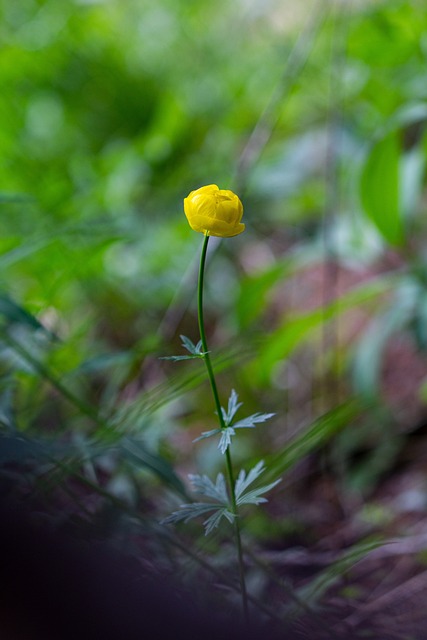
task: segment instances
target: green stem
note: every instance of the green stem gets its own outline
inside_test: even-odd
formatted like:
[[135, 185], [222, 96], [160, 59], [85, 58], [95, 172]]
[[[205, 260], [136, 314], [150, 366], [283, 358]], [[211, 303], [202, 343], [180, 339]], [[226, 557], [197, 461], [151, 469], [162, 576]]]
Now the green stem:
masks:
[[[207, 251], [210, 236], [206, 233], [201, 254], [198, 287], [198, 319], [200, 335], [204, 355], [204, 359], [206, 366], [219, 422], [221, 429], [227, 428], [223, 417], [217, 386], [208, 348], [204, 324], [203, 305], [203, 297], [204, 275]], [[234, 516], [234, 525], [239, 567], [239, 574], [244, 616], [246, 621], [248, 621], [248, 598], [246, 586], [244, 567], [240, 527], [238, 508], [235, 493], [233, 468], [229, 446], [226, 451], [226, 463], [231, 497], [232, 509]]]

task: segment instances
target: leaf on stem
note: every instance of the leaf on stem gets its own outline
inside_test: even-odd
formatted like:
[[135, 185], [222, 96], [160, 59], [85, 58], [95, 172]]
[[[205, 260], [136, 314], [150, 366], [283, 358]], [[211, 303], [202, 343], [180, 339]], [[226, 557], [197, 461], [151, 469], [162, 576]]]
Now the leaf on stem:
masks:
[[202, 476], [195, 474], [191, 474], [188, 476], [193, 486], [193, 490], [197, 493], [207, 496], [222, 504], [227, 505], [229, 501], [226, 486], [224, 475], [219, 472], [215, 485], [206, 474]]
[[201, 436], [200, 436], [193, 440], [193, 443], [210, 437], [219, 433], [221, 433], [222, 429], [221, 428], [217, 428], [209, 431], [203, 432], [202, 432]]
[[222, 412], [223, 419], [227, 426], [231, 426], [230, 425], [233, 419], [238, 410], [243, 404], [238, 402], [238, 395], [234, 389], [232, 389], [228, 402], [228, 408], [226, 412], [224, 408], [221, 408]]
[[192, 441], [196, 442], [217, 434], [221, 434], [218, 447], [224, 455], [231, 443], [231, 439], [235, 434], [235, 429], [246, 428], [254, 428], [256, 424], [264, 422], [275, 415], [274, 413], [256, 413], [239, 421], [234, 424], [232, 422], [237, 412], [243, 403], [238, 402], [238, 395], [233, 388], [229, 397], [227, 411], [221, 406], [222, 418], [226, 427], [203, 432], [201, 436]]
[[256, 424], [264, 422], [269, 419], [275, 415], [274, 413], [255, 413], [250, 416], [239, 421], [232, 426], [235, 428], [255, 428]]
[[260, 461], [247, 475], [245, 471], [241, 470], [235, 484], [235, 491], [236, 501], [238, 505], [245, 504], [257, 504], [267, 502], [267, 499], [261, 496], [263, 495], [279, 483], [282, 479], [279, 479], [267, 485], [247, 491], [248, 487], [256, 481], [265, 470], [264, 461]]
[[227, 427], [221, 430], [221, 437], [219, 442], [218, 447], [223, 455], [224, 455], [227, 449], [231, 443], [231, 437], [235, 435], [235, 431], [233, 427]]
[[168, 517], [161, 521], [161, 524], [173, 524], [180, 521], [187, 522], [212, 511], [214, 512], [203, 522], [205, 529], [205, 535], [208, 535], [212, 530], [218, 526], [223, 516], [232, 523], [235, 516], [226, 508], [218, 505], [207, 503], [192, 503], [190, 504], [184, 504], [180, 506], [180, 510], [174, 512]]
[[192, 355], [183, 355], [179, 356], [163, 356], [158, 358], [162, 360], [177, 361], [188, 360], [202, 357], [200, 356]]
[[182, 341], [182, 345], [190, 354], [201, 357], [200, 356], [204, 355], [204, 354], [201, 349], [202, 349], [202, 343], [201, 339], [197, 344], [195, 344], [187, 337], [183, 335], [180, 335], [181, 341]]
[[212, 530], [218, 526], [223, 516], [231, 523], [235, 517], [228, 507], [229, 502], [224, 475], [220, 473], [217, 477], [215, 484], [205, 475], [188, 475], [195, 491], [214, 500], [216, 503], [199, 502], [181, 505], [179, 510], [174, 512], [162, 521], [162, 524], [166, 524], [175, 523], [181, 521], [187, 522], [192, 519], [213, 511], [213, 512], [203, 523], [205, 530], [205, 535], [208, 535]]
[[192, 355], [184, 355], [172, 356], [160, 357], [159, 359], [165, 360], [178, 361], [187, 360], [197, 358], [202, 358], [207, 354], [202, 351], [202, 343], [201, 339], [196, 345], [187, 337], [183, 335], [180, 335], [182, 346]]

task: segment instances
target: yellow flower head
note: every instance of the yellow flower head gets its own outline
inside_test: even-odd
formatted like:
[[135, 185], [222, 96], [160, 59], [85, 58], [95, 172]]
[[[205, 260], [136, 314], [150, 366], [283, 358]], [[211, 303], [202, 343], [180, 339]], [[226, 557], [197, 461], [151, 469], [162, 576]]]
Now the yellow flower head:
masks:
[[218, 237], [230, 237], [238, 235], [244, 231], [245, 226], [241, 221], [243, 213], [243, 206], [238, 196], [229, 190], [220, 190], [217, 185], [208, 185], [193, 191], [184, 200], [184, 211], [191, 228], [195, 231]]

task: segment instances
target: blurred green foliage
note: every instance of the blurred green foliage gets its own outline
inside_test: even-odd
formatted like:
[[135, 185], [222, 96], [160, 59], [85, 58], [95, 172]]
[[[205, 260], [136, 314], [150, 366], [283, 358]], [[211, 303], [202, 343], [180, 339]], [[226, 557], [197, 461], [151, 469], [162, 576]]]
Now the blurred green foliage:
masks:
[[[204, 373], [198, 362], [167, 364], [157, 358], [179, 352], [181, 333], [198, 342], [195, 308], [195, 270], [202, 237], [190, 231], [182, 211], [182, 198], [202, 184], [216, 183], [225, 188], [238, 188], [244, 202], [246, 233], [217, 247], [207, 274], [208, 325], [224, 401], [234, 386], [249, 411], [274, 411], [277, 419], [259, 435], [242, 437], [242, 459], [262, 452], [275, 468], [284, 472], [333, 441], [330, 463], [351, 473], [347, 460], [361, 448], [372, 450], [387, 437], [384, 428], [370, 430], [371, 420], [398, 429], [400, 419], [381, 394], [384, 353], [394, 336], [409, 335], [412, 347], [425, 355], [427, 310], [425, 187], [427, 96], [427, 15], [423, 0], [399, 0], [359, 3], [199, 0], [178, 3], [174, 0], [3, 0], [1, 7], [0, 100], [0, 155], [1, 159], [0, 272], [1, 361], [0, 420], [3, 430], [0, 457], [7, 478], [17, 479], [6, 463], [32, 460], [34, 486], [50, 472], [55, 487], [77, 474], [88, 491], [116, 491], [135, 507], [159, 494], [162, 516], [170, 505], [164, 486], [183, 496], [181, 457], [187, 462], [192, 439], [211, 427], [213, 408], [207, 403]], [[382, 408], [366, 419], [367, 428], [346, 435], [363, 411], [354, 405], [355, 392]], [[373, 456], [364, 475], [354, 471], [356, 490], [371, 490], [384, 466]], [[218, 464], [216, 449], [196, 445], [193, 464], [206, 470]], [[362, 327], [340, 343], [337, 335], [353, 314], [363, 314]], [[337, 287], [338, 272], [352, 275], [354, 286]], [[413, 393], [424, 409], [426, 381]], [[386, 457], [390, 468], [400, 447]], [[324, 281], [311, 280], [312, 274], [326, 273]]]

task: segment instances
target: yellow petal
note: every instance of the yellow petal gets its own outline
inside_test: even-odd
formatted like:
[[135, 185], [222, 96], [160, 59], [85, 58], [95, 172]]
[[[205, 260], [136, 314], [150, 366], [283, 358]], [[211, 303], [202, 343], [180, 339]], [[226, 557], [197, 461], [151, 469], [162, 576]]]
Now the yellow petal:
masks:
[[220, 190], [217, 185], [212, 184], [200, 188], [191, 192], [188, 197], [184, 199], [184, 211], [191, 228], [196, 231], [219, 237], [231, 237], [242, 233], [246, 226], [240, 222], [243, 214], [243, 206], [236, 194], [229, 190]]

